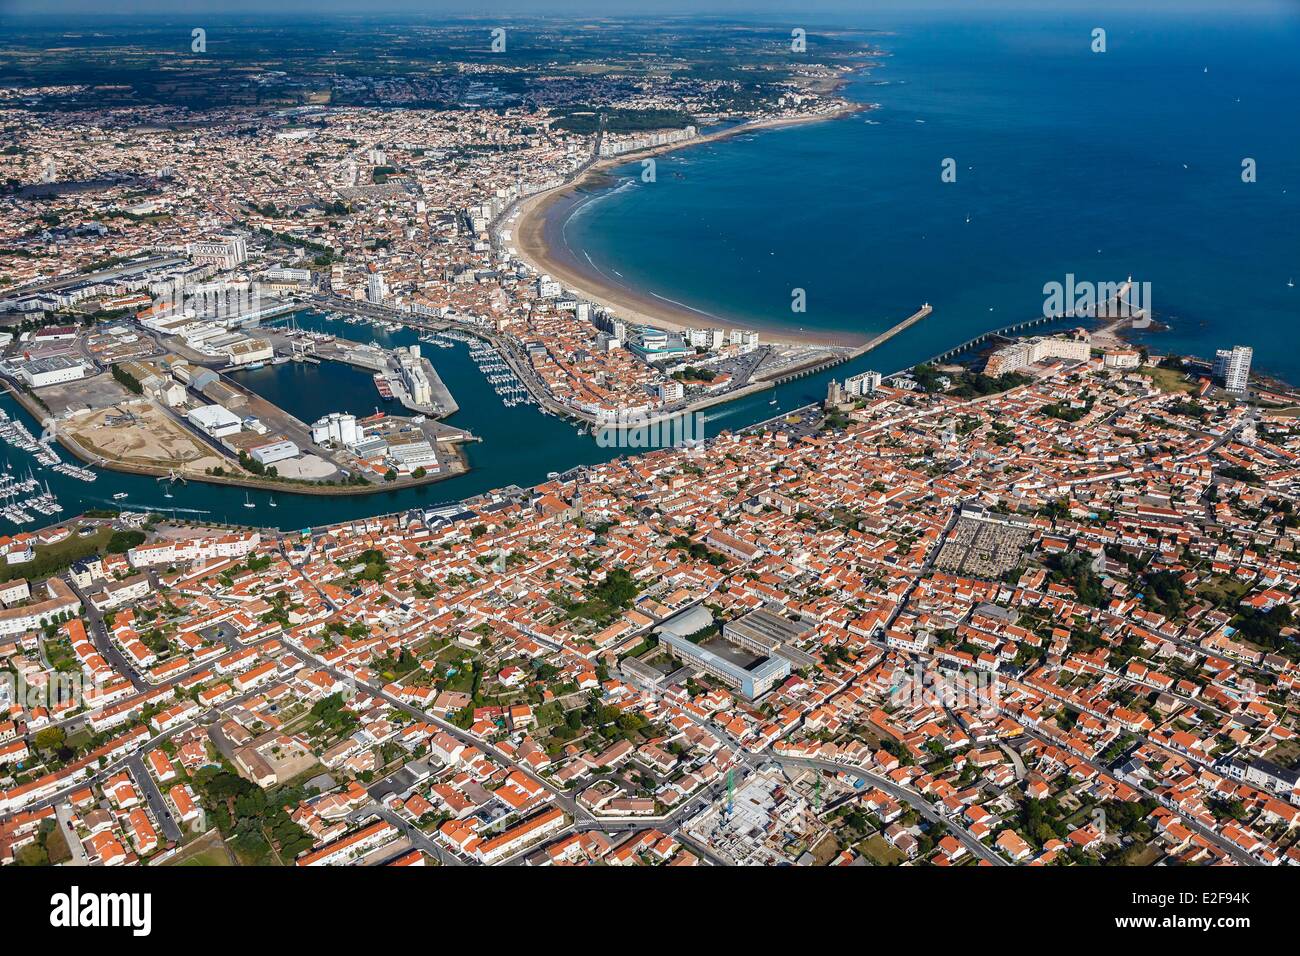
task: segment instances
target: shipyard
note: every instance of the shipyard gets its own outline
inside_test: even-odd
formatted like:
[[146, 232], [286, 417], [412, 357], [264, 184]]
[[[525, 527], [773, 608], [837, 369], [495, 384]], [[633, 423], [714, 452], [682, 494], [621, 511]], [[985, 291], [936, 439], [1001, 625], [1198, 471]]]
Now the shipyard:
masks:
[[[263, 298], [258, 288], [219, 289], [208, 283], [189, 295], [135, 300], [110, 297], [98, 306], [144, 306], [133, 316], [85, 328], [79, 323], [8, 333], [0, 371], [10, 391], [44, 427], [39, 439], [17, 420], [2, 423], [12, 443], [69, 475], [94, 480], [89, 465], [155, 476], [170, 483], [200, 481], [281, 487], [308, 493], [351, 492], [429, 482], [463, 473], [468, 468], [457, 446], [474, 438], [469, 432], [440, 422], [459, 407], [419, 345], [386, 350], [372, 343], [337, 341], [334, 336], [297, 327], [293, 299]], [[257, 393], [256, 376], [289, 363], [311, 368], [333, 363], [373, 374], [377, 400], [371, 414], [328, 411], [306, 422]], [[84, 464], [63, 463], [54, 446], [61, 445]], [[243, 243], [229, 242], [231, 256], [242, 255]], [[287, 320], [287, 326], [261, 325], [263, 320]], [[21, 523], [22, 509], [11, 513]]]

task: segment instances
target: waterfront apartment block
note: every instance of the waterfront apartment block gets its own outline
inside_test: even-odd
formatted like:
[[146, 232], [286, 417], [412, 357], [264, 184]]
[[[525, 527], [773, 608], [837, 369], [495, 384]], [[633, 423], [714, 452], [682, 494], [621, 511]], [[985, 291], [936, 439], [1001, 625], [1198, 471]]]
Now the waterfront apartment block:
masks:
[[1089, 340], [1086, 336], [1081, 338], [1062, 338], [1054, 337], [1025, 339], [1014, 342], [995, 351], [989, 358], [983, 371], [987, 376], [998, 376], [1017, 371], [1049, 357], [1061, 358], [1081, 362], [1088, 361], [1091, 353]]
[[1247, 389], [1254, 350], [1248, 346], [1235, 346], [1231, 349], [1217, 349], [1212, 373], [1228, 391], [1240, 393]]

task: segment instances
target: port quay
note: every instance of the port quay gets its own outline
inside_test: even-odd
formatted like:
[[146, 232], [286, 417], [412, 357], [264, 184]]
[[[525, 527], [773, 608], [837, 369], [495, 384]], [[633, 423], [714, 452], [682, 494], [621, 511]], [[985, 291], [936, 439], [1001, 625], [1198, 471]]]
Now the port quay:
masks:
[[[327, 494], [336, 520], [345, 521], [429, 508], [448, 509], [500, 488], [539, 483], [548, 476], [636, 450], [616, 442], [605, 448], [593, 438], [601, 422], [551, 398], [510, 338], [460, 316], [425, 316], [327, 295], [276, 309], [256, 331], [273, 344], [274, 357], [227, 370], [226, 380], [277, 425], [310, 443], [310, 423], [328, 412], [335, 396], [363, 421], [399, 404], [432, 439], [446, 463], [443, 474], [361, 489], [344, 485], [313, 488], [287, 484], [275, 486], [218, 475], [186, 476], [173, 470], [119, 464], [111, 467], [56, 424], [28, 391], [8, 380], [6, 440], [12, 451], [0, 492], [15, 526], [34, 521], [36, 516], [104, 509], [150, 512], [237, 525], [265, 523], [284, 528], [321, 526], [313, 500]], [[764, 428], [815, 410], [831, 371], [850, 371], [866, 356], [933, 313], [929, 304], [859, 346], [720, 395], [707, 396], [637, 424], [657, 425], [688, 412], [705, 414], [707, 423], [722, 409], [729, 428]], [[391, 360], [394, 353], [414, 346], [424, 351], [418, 358], [431, 388], [423, 408], [416, 404]], [[529, 470], [507, 450], [540, 427], [548, 436], [546, 460]], [[933, 357], [945, 360], [979, 345], [1052, 320], [1043, 317], [991, 331]], [[467, 406], [456, 397], [468, 389], [476, 398]], [[75, 460], [57, 460], [61, 445]]]

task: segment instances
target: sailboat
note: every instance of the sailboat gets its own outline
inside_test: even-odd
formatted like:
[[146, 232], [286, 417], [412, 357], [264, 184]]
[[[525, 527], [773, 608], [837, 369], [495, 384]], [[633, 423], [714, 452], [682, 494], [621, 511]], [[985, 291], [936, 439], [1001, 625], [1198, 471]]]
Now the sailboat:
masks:
[[273, 508], [278, 507], [277, 503], [273, 497], [269, 502], [269, 506]]
[[248, 493], [246, 491], [246, 500], [244, 504], [244, 508], [254, 508], [255, 504], [251, 500]]
[[1288, 283], [1287, 282], [1288, 287], [1294, 288], [1295, 284], [1293, 278], [1289, 278]]

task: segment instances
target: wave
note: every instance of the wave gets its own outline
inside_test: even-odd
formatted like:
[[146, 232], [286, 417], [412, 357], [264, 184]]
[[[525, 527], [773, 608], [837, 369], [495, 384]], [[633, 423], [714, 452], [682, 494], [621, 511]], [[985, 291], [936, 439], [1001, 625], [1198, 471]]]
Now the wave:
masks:
[[[594, 271], [612, 282], [616, 280], [611, 279], [608, 273], [595, 263], [586, 249], [582, 249], [582, 255]], [[570, 253], [572, 251], [570, 246]], [[619, 275], [617, 272], [615, 275]]]
[[684, 303], [659, 294], [649, 290], [646, 290], [649, 295], [655, 298], [678, 307], [689, 311], [721, 322], [725, 320], [714, 314], [694, 307]]

